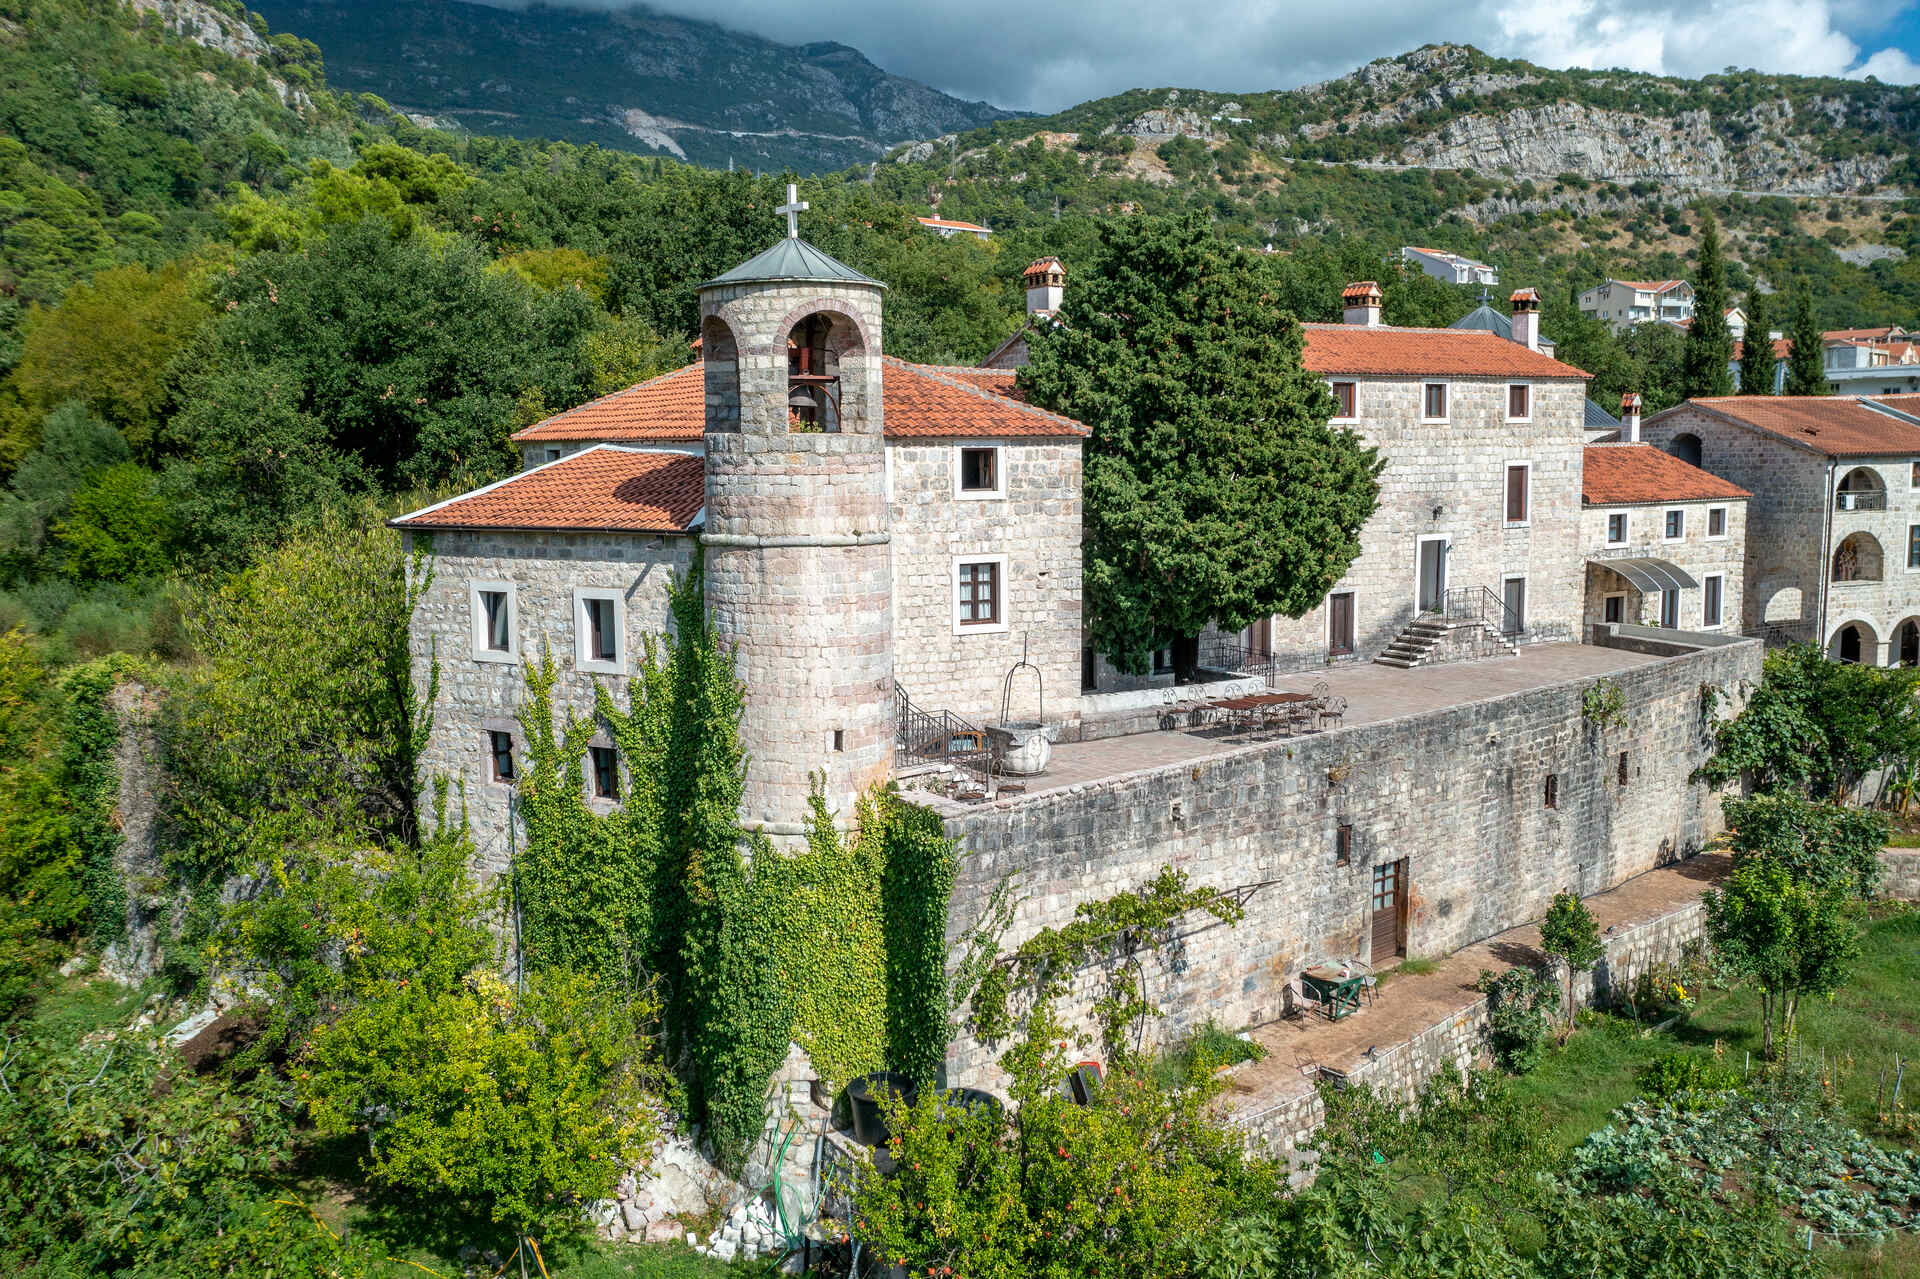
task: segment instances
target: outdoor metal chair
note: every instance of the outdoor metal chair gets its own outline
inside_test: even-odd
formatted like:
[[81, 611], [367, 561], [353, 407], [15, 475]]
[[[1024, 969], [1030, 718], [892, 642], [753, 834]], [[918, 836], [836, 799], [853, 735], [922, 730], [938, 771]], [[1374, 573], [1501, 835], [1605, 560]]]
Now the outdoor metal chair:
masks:
[[1324, 728], [1328, 723], [1343, 724], [1348, 705], [1347, 699], [1337, 694], [1327, 698], [1322, 702], [1319, 713], [1320, 724]]

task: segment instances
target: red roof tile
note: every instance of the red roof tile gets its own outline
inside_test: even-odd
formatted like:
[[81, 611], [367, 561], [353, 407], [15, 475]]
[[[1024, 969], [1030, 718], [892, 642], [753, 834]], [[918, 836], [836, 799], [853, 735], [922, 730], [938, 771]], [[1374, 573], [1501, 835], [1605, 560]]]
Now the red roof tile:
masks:
[[1920, 426], [1871, 407], [1872, 401], [1856, 397], [1737, 396], [1695, 399], [1658, 416], [1663, 417], [1691, 405], [1831, 457], [1870, 456], [1896, 454], [1920, 455]]
[[397, 528], [428, 530], [474, 529], [686, 533], [705, 506], [704, 458], [695, 454], [642, 450], [601, 445], [391, 521]]
[[1554, 378], [1587, 378], [1587, 373], [1497, 334], [1481, 330], [1375, 327], [1356, 325], [1306, 324], [1305, 368], [1321, 374]]
[[[886, 356], [883, 367], [883, 411], [887, 438], [984, 437], [1083, 437], [1090, 432], [1081, 424], [1023, 403], [1015, 392], [1013, 371], [916, 365]], [[704, 431], [704, 365], [698, 362], [542, 421], [513, 435], [513, 441], [698, 442]]]
[[1904, 335], [1906, 331], [1897, 325], [1872, 328], [1860, 328], [1825, 331], [1822, 335], [1823, 339], [1829, 342], [1838, 341], [1882, 341]]
[[943, 219], [936, 217], [917, 217], [918, 222], [924, 226], [935, 229], [947, 229], [962, 230], [974, 232], [986, 232], [990, 229], [982, 225], [963, 221]]
[[1660, 293], [1674, 289], [1685, 281], [1673, 279], [1659, 281], [1642, 281], [1620, 280], [1616, 279], [1609, 282], [1642, 291]]
[[1895, 395], [1883, 395], [1870, 397], [1874, 402], [1894, 409], [1911, 417], [1920, 418], [1920, 394], [1899, 394]]
[[1644, 503], [1749, 498], [1750, 492], [1647, 444], [1598, 444], [1585, 447], [1581, 496], [1588, 507]]

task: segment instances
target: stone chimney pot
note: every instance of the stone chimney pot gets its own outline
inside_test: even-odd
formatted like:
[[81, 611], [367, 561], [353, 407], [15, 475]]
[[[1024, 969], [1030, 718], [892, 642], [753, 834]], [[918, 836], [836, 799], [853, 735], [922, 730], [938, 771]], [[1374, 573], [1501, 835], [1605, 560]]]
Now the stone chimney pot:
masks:
[[1343, 322], [1348, 325], [1367, 327], [1381, 327], [1382, 293], [1376, 281], [1365, 281], [1347, 285], [1343, 291]]

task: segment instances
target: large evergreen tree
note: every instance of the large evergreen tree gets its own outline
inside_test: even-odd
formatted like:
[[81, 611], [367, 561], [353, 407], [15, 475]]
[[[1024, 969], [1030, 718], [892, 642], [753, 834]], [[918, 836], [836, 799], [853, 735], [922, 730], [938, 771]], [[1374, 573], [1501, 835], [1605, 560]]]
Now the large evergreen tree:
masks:
[[1824, 369], [1823, 335], [1813, 315], [1811, 298], [1804, 282], [1795, 287], [1791, 303], [1789, 326], [1787, 334], [1791, 344], [1787, 365], [1784, 394], [1794, 396], [1815, 396], [1828, 394], [1830, 388]]
[[1711, 210], [1703, 207], [1694, 299], [1694, 316], [1687, 333], [1683, 356], [1681, 388], [1682, 399], [1730, 395], [1734, 389], [1731, 370], [1733, 345], [1725, 314], [1729, 305], [1724, 264], [1717, 225]]
[[1748, 292], [1746, 306], [1747, 325], [1739, 365], [1739, 392], [1745, 395], [1772, 395], [1774, 388], [1774, 358], [1766, 297], [1757, 284]]
[[1380, 459], [1355, 434], [1326, 426], [1336, 406], [1325, 384], [1302, 367], [1303, 331], [1278, 305], [1266, 261], [1230, 248], [1198, 217], [1117, 219], [1103, 228], [1098, 259], [1067, 294], [1060, 326], [1038, 338], [1021, 382], [1031, 401], [1087, 423], [1085, 590], [1091, 642], [1124, 669], [1142, 672], [1152, 649], [1174, 644], [1177, 665], [1190, 669], [1197, 653], [1195, 639], [1210, 620], [1231, 631], [1275, 613], [1298, 617], [1317, 605], [1359, 552], [1359, 531], [1375, 507]]

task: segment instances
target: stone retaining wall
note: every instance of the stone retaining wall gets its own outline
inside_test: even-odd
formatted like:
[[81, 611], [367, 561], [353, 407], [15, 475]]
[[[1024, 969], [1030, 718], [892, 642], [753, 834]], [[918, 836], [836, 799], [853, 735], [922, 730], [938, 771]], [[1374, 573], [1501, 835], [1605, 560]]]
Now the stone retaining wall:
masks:
[[1882, 874], [1881, 892], [1883, 896], [1904, 901], [1920, 901], [1920, 849], [1887, 848], [1880, 855]]

